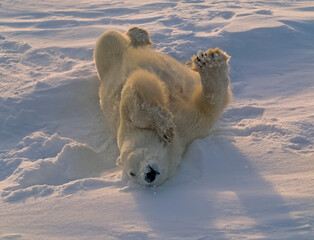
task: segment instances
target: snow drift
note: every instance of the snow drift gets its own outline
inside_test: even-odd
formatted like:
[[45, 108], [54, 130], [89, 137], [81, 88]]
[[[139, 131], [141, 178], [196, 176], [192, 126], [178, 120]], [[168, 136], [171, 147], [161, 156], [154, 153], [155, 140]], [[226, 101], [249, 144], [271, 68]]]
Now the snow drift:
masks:
[[[313, 74], [314, 32], [313, 3], [306, 1], [253, 1], [249, 2], [227, 1], [222, 2], [188, 1], [173, 2], [158, 0], [148, 2], [124, 1], [117, 2], [81, 1], [15, 1], [3, 0], [0, 7], [0, 239], [233, 239], [312, 239], [314, 219], [313, 191], [314, 183], [313, 147], [314, 137]], [[230, 72], [234, 98], [232, 104], [207, 138], [193, 142], [184, 155], [183, 163], [177, 175], [160, 188], [143, 188], [128, 181], [115, 166], [117, 151], [116, 144], [109, 134], [98, 103], [98, 82], [92, 56], [95, 41], [102, 32], [109, 29], [125, 31], [134, 24], [150, 30], [155, 48], [184, 62], [198, 50], [216, 46], [226, 50], [231, 55]]]

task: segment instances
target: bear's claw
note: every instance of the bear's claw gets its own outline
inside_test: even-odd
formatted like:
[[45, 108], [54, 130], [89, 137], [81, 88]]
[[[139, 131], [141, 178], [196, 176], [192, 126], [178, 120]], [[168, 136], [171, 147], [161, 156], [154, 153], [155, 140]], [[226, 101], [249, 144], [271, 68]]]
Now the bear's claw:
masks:
[[219, 67], [226, 64], [228, 61], [230, 57], [224, 52], [218, 48], [214, 49], [209, 49], [205, 52], [201, 51], [198, 51], [197, 55], [192, 58], [192, 60], [194, 64], [194, 68], [199, 71], [210, 70], [208, 69]]
[[167, 126], [164, 128], [157, 129], [157, 133], [160, 138], [160, 140], [166, 143], [167, 144], [171, 143], [173, 139], [174, 135], [174, 127], [171, 123], [171, 125]]
[[167, 129], [164, 135], [164, 140], [166, 143], [170, 143], [172, 140], [174, 135], [174, 131], [173, 127], [171, 127]]

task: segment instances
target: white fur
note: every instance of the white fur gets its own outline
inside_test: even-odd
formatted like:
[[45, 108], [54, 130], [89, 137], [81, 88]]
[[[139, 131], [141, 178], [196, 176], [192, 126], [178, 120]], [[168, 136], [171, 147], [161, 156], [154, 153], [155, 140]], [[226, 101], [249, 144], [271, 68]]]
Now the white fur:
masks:
[[[94, 56], [99, 77], [101, 83], [99, 91], [101, 108], [108, 119], [114, 134], [116, 135], [120, 154], [117, 164], [122, 167], [131, 179], [145, 185], [157, 186], [173, 175], [180, 163], [182, 155], [188, 145], [195, 139], [207, 136], [211, 127], [218, 120], [231, 98], [231, 93], [229, 85], [228, 66], [229, 56], [219, 49], [210, 49], [205, 52], [198, 51], [197, 56], [192, 57], [193, 68], [187, 66], [164, 54], [148, 48], [151, 43], [148, 32], [138, 27], [133, 27], [125, 35], [115, 31], [108, 31], [102, 34], [98, 40], [95, 47]], [[154, 180], [148, 183], [146, 179], [151, 169], [156, 170]]]

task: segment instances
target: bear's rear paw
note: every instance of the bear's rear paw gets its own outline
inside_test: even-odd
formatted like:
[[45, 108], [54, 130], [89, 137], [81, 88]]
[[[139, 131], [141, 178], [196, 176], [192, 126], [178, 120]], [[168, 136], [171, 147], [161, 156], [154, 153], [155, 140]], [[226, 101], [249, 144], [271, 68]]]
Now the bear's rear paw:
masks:
[[149, 45], [153, 44], [152, 43], [149, 37], [149, 34], [145, 29], [137, 27], [131, 27], [126, 34], [130, 39], [132, 47], [143, 47]]
[[230, 58], [230, 56], [218, 48], [214, 49], [209, 49], [205, 52], [199, 50], [196, 57], [195, 55], [192, 59], [194, 65], [194, 69], [200, 72], [207, 71], [211, 71], [218, 68], [222, 66], [227, 66], [227, 63]]

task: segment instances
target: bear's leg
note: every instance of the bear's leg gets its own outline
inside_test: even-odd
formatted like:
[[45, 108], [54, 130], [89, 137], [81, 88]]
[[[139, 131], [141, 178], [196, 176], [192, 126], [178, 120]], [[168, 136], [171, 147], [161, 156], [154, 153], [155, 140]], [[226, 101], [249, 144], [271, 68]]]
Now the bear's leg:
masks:
[[[129, 77], [121, 93], [120, 112], [120, 121], [129, 121], [135, 127], [145, 129], [149, 129], [155, 131], [160, 138], [160, 139], [169, 144], [172, 140], [174, 135], [174, 126], [171, 113], [167, 108], [168, 101], [165, 87], [159, 78], [155, 75], [145, 70], [137, 70]], [[124, 123], [120, 122], [120, 126]]]
[[95, 46], [94, 53], [94, 57], [96, 65], [97, 70], [100, 80], [103, 80], [104, 76], [113, 71], [121, 71], [121, 65], [123, 57], [125, 51], [129, 45], [129, 40], [122, 34], [116, 31], [110, 30], [103, 33], [98, 39]]
[[[202, 93], [199, 97], [203, 99], [199, 99], [203, 104], [209, 108], [213, 108], [213, 105], [226, 105], [229, 99], [225, 99], [230, 97], [229, 86], [229, 82], [230, 82], [228, 73], [229, 69], [228, 62], [230, 58], [227, 54], [220, 49], [216, 48], [217, 49], [209, 49], [205, 52], [199, 51], [197, 55], [192, 58], [194, 69], [198, 71], [200, 75], [202, 84]], [[222, 108], [226, 106], [221, 106]]]
[[129, 37], [131, 45], [136, 48], [137, 47], [143, 47], [148, 46], [152, 44], [151, 40], [150, 40], [148, 31], [142, 28], [136, 27], [132, 27], [127, 31], [126, 35]]

